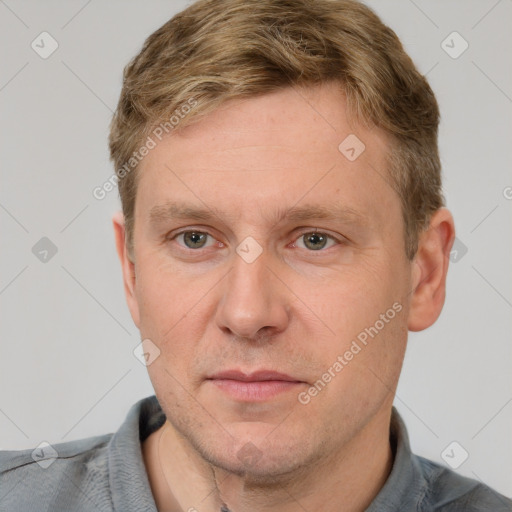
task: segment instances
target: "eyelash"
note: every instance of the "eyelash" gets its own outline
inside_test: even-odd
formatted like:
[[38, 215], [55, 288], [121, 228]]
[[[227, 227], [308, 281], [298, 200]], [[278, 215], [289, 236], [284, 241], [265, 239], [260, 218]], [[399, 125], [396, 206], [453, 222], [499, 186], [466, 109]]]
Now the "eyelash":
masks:
[[[341, 245], [345, 242], [329, 234], [318, 230], [313, 230], [309, 229], [301, 232], [293, 241], [294, 244], [302, 237], [308, 234], [313, 234], [322, 235], [335, 242], [335, 245]], [[166, 240], [170, 242], [175, 240], [181, 235], [192, 232], [206, 235], [216, 240], [214, 236], [209, 233], [205, 231], [197, 230], [189, 228], [166, 238]], [[195, 252], [200, 252], [201, 249], [206, 249], [203, 247], [194, 249], [178, 244], [180, 248], [186, 251]], [[331, 246], [326, 249], [323, 248], [316, 251], [312, 250], [304, 249], [307, 251], [313, 253], [321, 253], [334, 246]]]

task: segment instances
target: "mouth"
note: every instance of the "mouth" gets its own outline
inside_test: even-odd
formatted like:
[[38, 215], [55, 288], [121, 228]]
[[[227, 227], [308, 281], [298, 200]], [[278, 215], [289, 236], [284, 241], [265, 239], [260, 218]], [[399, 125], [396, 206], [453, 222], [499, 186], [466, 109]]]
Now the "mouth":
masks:
[[217, 373], [208, 377], [207, 381], [212, 383], [216, 388], [234, 400], [245, 402], [261, 402], [269, 400], [281, 394], [292, 391], [297, 391], [298, 387], [306, 383], [286, 374], [269, 370], [259, 370], [248, 374], [238, 370], [229, 370]]

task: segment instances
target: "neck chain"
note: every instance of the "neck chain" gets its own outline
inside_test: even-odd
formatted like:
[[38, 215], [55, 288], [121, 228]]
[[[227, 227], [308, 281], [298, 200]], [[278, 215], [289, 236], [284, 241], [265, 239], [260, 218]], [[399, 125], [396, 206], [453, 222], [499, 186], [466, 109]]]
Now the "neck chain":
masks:
[[[160, 434], [157, 445], [157, 452], [159, 467], [164, 479], [164, 480], [171, 495], [174, 496], [173, 494], [165, 473], [163, 469], [162, 463], [160, 455], [160, 447], [162, 440], [164, 434], [168, 427], [167, 424]], [[227, 505], [223, 502], [220, 508], [220, 512], [231, 512]], [[214, 479], [215, 485], [220, 495], [215, 478]]]

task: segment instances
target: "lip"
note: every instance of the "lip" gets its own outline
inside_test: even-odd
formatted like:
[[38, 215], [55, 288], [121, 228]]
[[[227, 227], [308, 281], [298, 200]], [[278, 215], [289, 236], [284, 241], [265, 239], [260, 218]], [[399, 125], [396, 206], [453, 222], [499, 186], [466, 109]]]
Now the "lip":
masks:
[[244, 382], [280, 381], [297, 382], [301, 382], [300, 380], [283, 373], [270, 370], [260, 370], [249, 373], [245, 373], [239, 370], [227, 370], [215, 374], [209, 377], [210, 380], [232, 380]]
[[260, 370], [249, 373], [246, 373], [239, 370], [227, 370], [215, 374], [207, 378], [217, 388], [235, 400], [245, 402], [260, 402], [269, 400], [280, 394], [294, 390], [304, 382], [283, 373], [270, 370]]

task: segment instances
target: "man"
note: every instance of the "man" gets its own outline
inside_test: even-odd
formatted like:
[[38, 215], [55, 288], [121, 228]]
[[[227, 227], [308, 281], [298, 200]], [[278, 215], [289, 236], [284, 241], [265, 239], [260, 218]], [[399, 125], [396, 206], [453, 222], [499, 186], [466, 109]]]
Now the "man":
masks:
[[437, 141], [438, 107], [430, 87], [411, 62], [394, 33], [365, 6], [351, 0], [202, 0], [190, 6], [156, 31], [125, 70], [123, 88], [111, 128], [110, 149], [119, 182], [123, 211], [113, 221], [129, 310], [141, 334], [144, 356], [156, 395], [137, 403], [118, 433], [56, 445], [57, 459], [43, 473], [27, 451], [2, 454], [2, 486], [13, 487], [1, 510], [236, 511], [512, 511], [512, 502], [488, 487], [411, 453], [404, 423], [392, 405], [409, 332], [423, 330], [435, 322], [443, 307], [450, 250], [454, 239], [454, 223], [442, 197]]

